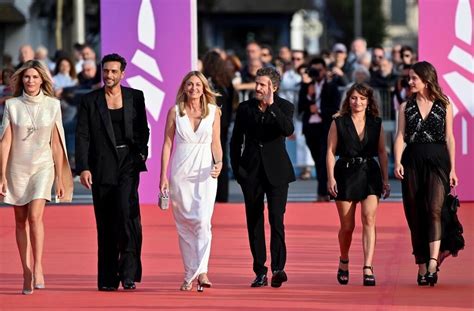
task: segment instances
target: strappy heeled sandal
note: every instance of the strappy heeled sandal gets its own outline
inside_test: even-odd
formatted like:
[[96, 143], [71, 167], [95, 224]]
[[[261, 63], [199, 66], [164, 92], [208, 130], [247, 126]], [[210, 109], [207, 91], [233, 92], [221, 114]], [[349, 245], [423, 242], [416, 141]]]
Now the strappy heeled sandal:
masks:
[[[348, 284], [349, 278], [349, 270], [343, 270], [340, 268], [338, 268], [337, 275], [337, 279], [339, 283], [339, 284], [344, 285]], [[343, 260], [341, 257], [339, 261], [342, 264], [349, 264], [349, 260]]]
[[198, 280], [197, 291], [199, 292], [203, 292], [204, 290], [204, 288], [210, 288], [212, 287], [212, 283], [209, 280], [206, 273], [203, 273], [199, 275]]
[[189, 282], [184, 281], [181, 286], [180, 289], [182, 291], [191, 291], [193, 287], [193, 286], [192, 282], [187, 283]]
[[[431, 272], [428, 270], [425, 276], [426, 280], [429, 284], [430, 286], [434, 286], [437, 282], [438, 278], [437, 272], [439, 271], [438, 266], [438, 262], [436, 258], [431, 258], [428, 260], [434, 260], [436, 263], [436, 268], [435, 272]], [[428, 265], [429, 267], [429, 264]]]
[[363, 266], [363, 270], [367, 270], [365, 269], [371, 270], [372, 274], [370, 275], [364, 273], [363, 276], [363, 285], [366, 286], [375, 286], [376, 284], [375, 277], [373, 273], [373, 267], [371, 266]]

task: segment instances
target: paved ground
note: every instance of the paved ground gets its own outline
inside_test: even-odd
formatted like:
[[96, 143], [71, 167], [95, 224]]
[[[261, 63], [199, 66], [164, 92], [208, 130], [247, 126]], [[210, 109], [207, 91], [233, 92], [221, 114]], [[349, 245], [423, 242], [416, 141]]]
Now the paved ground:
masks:
[[[313, 179], [308, 181], [298, 180], [290, 184], [288, 202], [311, 202], [316, 200], [317, 181]], [[78, 181], [75, 184], [74, 204], [91, 204], [92, 200], [90, 191], [86, 190]], [[243, 202], [243, 196], [240, 187], [236, 181], [232, 180], [230, 183], [229, 192], [229, 202], [237, 203], [238, 202]], [[395, 180], [390, 180], [391, 188], [392, 188], [391, 197], [386, 200], [388, 201], [401, 201], [401, 186], [399, 181], [394, 179]]]

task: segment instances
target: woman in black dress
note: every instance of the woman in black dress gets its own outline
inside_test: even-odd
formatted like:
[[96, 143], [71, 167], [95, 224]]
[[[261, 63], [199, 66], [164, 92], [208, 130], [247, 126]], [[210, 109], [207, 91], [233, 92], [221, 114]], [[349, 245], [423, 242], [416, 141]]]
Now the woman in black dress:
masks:
[[[385, 148], [384, 135], [381, 119], [378, 115], [378, 108], [374, 98], [374, 90], [364, 83], [356, 83], [348, 91], [340, 111], [335, 116], [328, 135], [327, 165], [328, 175], [328, 189], [330, 194], [336, 201], [341, 226], [338, 234], [340, 249], [340, 259], [337, 277], [338, 282], [344, 285], [348, 283], [349, 277], [348, 265], [349, 261], [349, 250], [355, 225], [355, 214], [357, 202], [361, 202], [361, 217], [363, 226], [362, 237], [364, 255], [363, 282], [364, 286], [375, 286], [375, 280], [372, 264], [376, 238], [376, 230], [375, 226], [376, 212], [380, 197], [387, 198], [390, 193], [390, 186], [388, 182], [388, 160]], [[378, 156], [380, 166], [373, 157]], [[336, 162], [336, 155], [340, 156]]]
[[[409, 80], [410, 90], [413, 94], [407, 101], [400, 106], [398, 128], [394, 146], [395, 164], [395, 176], [402, 181], [402, 191], [405, 214], [411, 233], [411, 240], [416, 263], [419, 267], [417, 281], [419, 285], [434, 285], [438, 281], [437, 269], [441, 243], [442, 235], [442, 226], [441, 211], [450, 188], [458, 185], [458, 179], [455, 172], [455, 143], [453, 133], [453, 109], [447, 97], [442, 91], [438, 83], [436, 70], [430, 63], [423, 61], [413, 65], [409, 72]], [[449, 250], [454, 255], [459, 249]]]

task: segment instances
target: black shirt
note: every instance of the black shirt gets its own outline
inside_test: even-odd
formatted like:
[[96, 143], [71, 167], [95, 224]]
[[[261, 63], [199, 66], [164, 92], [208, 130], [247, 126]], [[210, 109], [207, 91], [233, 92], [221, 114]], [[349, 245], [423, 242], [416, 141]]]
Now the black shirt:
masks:
[[123, 106], [122, 108], [116, 109], [109, 109], [109, 111], [112, 123], [115, 136], [116, 144], [117, 146], [124, 145], [126, 144], [125, 137], [124, 115], [124, 111]]

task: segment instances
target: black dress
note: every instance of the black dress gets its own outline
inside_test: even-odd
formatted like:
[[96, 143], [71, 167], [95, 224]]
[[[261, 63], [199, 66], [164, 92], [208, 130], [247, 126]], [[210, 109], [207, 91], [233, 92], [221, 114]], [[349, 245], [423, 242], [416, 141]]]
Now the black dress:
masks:
[[373, 157], [378, 156], [378, 147], [381, 128], [381, 119], [367, 114], [364, 132], [364, 138], [360, 140], [353, 122], [350, 115], [347, 114], [342, 116], [335, 118], [338, 138], [336, 153], [339, 157], [335, 165], [334, 174], [337, 184], [338, 194], [335, 200], [346, 201], [360, 201], [366, 199], [368, 195], [374, 195], [381, 196], [383, 189], [383, 185], [380, 167], [378, 163]]
[[[402, 181], [402, 191], [405, 214], [411, 233], [411, 240], [416, 263], [421, 264], [428, 262], [430, 256], [429, 243], [434, 241], [443, 240], [440, 251], [446, 250], [456, 255], [459, 248], [451, 249], [449, 241], [458, 237], [443, 235], [442, 226], [449, 219], [442, 219], [442, 213], [445, 203], [447, 194], [450, 192], [449, 175], [451, 167], [446, 141], [445, 129], [446, 125], [446, 110], [441, 101], [436, 100], [427, 116], [423, 119], [415, 99], [410, 99], [407, 103], [405, 109], [405, 136], [403, 141], [407, 144], [403, 152], [401, 162], [404, 168], [404, 177]], [[443, 217], [452, 217], [448, 215]]]

